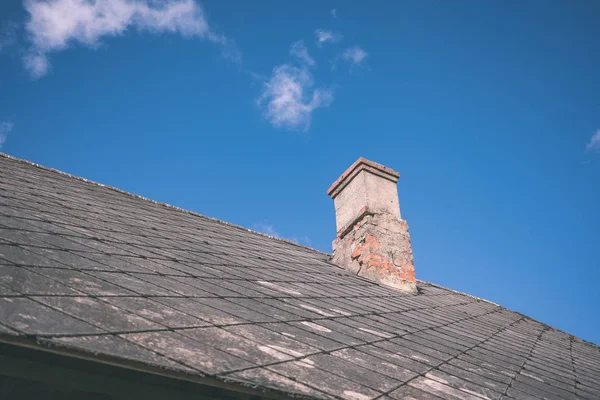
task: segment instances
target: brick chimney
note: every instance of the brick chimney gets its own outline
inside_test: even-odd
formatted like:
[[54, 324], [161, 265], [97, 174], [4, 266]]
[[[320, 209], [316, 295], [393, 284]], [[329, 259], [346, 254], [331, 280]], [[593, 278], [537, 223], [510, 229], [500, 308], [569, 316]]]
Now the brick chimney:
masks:
[[407, 222], [401, 218], [398, 195], [396, 184], [400, 176], [398, 172], [361, 157], [338, 178], [328, 190], [328, 194], [334, 201], [336, 216], [337, 237], [333, 242], [333, 262], [361, 276], [384, 285], [405, 291], [416, 293], [416, 283], [412, 251]]

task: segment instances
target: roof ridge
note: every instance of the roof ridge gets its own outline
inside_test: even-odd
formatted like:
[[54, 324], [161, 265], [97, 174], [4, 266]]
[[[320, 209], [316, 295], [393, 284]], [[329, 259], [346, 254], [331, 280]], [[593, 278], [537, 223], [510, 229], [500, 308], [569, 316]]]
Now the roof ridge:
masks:
[[89, 179], [78, 176], [53, 168], [47, 167], [43, 165], [35, 163], [31, 161], [12, 156], [6, 153], [0, 152], [0, 156], [14, 161], [23, 163], [49, 172], [56, 173], [74, 179], [111, 190], [138, 199], [181, 212], [198, 217], [207, 219], [221, 224], [239, 229], [289, 244], [314, 251], [324, 255], [331, 256], [331, 254], [311, 247], [305, 246], [287, 239], [270, 235], [250, 229], [240, 225], [235, 224], [204, 215], [197, 212], [179, 207], [163, 202], [158, 201], [108, 185], [103, 184]]
[[439, 288], [450, 291], [454, 293], [466, 296], [472, 298], [476, 300], [483, 301], [491, 304], [508, 310], [512, 312], [517, 312], [512, 310], [511, 310], [501, 305], [486, 299], [482, 298], [469, 294], [465, 292], [462, 292], [446, 287], [431, 282], [418, 279], [417, 278], [417, 282], [423, 283]]

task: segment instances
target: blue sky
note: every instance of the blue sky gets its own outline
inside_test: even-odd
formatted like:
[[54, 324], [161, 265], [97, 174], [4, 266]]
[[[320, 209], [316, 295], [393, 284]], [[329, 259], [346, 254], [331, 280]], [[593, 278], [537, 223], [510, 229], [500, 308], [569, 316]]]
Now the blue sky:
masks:
[[175, 0], [159, 2], [110, 0], [95, 6], [86, 0], [8, 1], [0, 3], [0, 145], [3, 152], [233, 223], [278, 235], [329, 252], [335, 231], [333, 202], [324, 191], [360, 155], [398, 170], [402, 214], [411, 228], [417, 277], [490, 300], [588, 340], [600, 344], [600, 104], [600, 3], [593, 1], [415, 1], [342, 2]]

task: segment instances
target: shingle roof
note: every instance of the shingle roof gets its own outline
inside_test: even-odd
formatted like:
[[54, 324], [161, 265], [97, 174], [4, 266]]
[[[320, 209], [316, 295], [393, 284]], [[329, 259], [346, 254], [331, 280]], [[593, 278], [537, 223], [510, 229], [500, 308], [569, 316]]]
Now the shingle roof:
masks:
[[320, 398], [453, 398], [462, 399], [536, 398], [600, 399], [600, 354], [599, 347], [489, 302], [425, 282], [418, 282], [419, 295], [409, 295], [369, 282], [331, 264], [328, 254], [254, 232], [2, 155], [0, 159], [0, 342], [19, 343], [43, 350], [51, 347], [72, 355], [89, 354], [125, 364], [130, 361], [147, 365], [150, 371], [180, 373], [182, 378], [193, 376], [209, 382], [224, 382], [241, 387], [250, 384], [279, 394], [300, 394]]

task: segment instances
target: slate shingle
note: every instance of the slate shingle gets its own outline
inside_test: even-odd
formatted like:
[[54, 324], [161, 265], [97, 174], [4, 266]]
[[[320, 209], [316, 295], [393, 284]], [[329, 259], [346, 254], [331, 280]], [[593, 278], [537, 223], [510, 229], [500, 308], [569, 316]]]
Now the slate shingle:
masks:
[[56, 335], [72, 335], [95, 334], [102, 333], [102, 330], [90, 324], [74, 318], [25, 297], [18, 298], [12, 297], [0, 298], [0, 320], [2, 324], [13, 330], [24, 334], [35, 335], [45, 335], [49, 336]]

